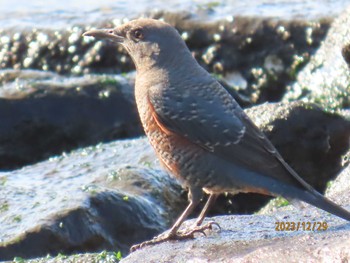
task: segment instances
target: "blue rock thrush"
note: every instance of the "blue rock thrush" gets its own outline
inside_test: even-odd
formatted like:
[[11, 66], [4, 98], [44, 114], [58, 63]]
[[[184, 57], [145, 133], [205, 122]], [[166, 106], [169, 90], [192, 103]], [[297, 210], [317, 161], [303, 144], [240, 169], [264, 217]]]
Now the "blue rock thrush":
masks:
[[[109, 39], [125, 47], [135, 63], [137, 72], [135, 94], [138, 110], [145, 132], [161, 163], [173, 175], [189, 190], [189, 205], [175, 223], [170, 230], [150, 240], [135, 246], [131, 250], [172, 239], [192, 238], [193, 234], [212, 227], [213, 222], [202, 225], [207, 210], [219, 194], [226, 192], [234, 194], [252, 192], [301, 200], [342, 218], [350, 221], [350, 213], [326, 198], [316, 191], [297, 174], [284, 160], [272, 144], [243, 111], [234, 99], [215, 79], [196, 62], [178, 32], [168, 24], [154, 19], [137, 19], [113, 29], [90, 30], [83, 35], [102, 39]], [[179, 232], [180, 226], [201, 200], [203, 191], [209, 195], [208, 201], [199, 216], [194, 226]]]

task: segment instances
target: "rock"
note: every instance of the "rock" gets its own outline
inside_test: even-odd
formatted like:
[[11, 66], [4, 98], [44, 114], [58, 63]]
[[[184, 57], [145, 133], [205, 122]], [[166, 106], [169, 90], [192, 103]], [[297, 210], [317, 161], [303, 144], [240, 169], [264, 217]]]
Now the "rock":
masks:
[[[300, 210], [290, 206], [284, 207], [269, 215], [229, 216], [223, 216], [205, 219], [215, 221], [221, 225], [221, 232], [216, 229], [206, 233], [206, 237], [200, 236], [193, 240], [168, 242], [144, 248], [132, 253], [121, 261], [122, 263], [139, 262], [146, 259], [149, 263], [156, 262], [310, 262], [345, 262], [350, 260], [350, 223], [313, 207], [306, 205], [305, 209]], [[333, 200], [350, 210], [350, 166], [333, 183], [326, 195]], [[293, 222], [301, 226], [298, 231], [276, 231], [277, 224], [282, 227], [282, 222]], [[193, 221], [186, 221], [187, 225], [194, 222]], [[310, 230], [306, 230], [310, 223]], [[311, 230], [315, 223], [315, 230]]]
[[318, 106], [314, 104], [297, 101], [290, 103], [264, 104], [247, 110], [247, 113], [264, 132], [285, 159], [298, 173], [303, 178], [316, 189], [321, 192], [325, 190], [327, 182], [335, 178], [343, 168], [342, 157], [350, 148], [350, 121], [337, 114], [326, 112]]
[[0, 123], [0, 170], [7, 170], [21, 167], [76, 148], [122, 138], [133, 137], [143, 134], [133, 97], [133, 88], [126, 78], [119, 76], [107, 76], [63, 77], [50, 72], [10, 70], [2, 70], [0, 74]]
[[348, 108], [350, 104], [350, 78], [349, 69], [342, 56], [342, 48], [343, 54], [347, 55], [346, 48], [350, 41], [350, 8], [349, 8], [333, 22], [326, 39], [307, 65], [298, 75], [297, 79], [297, 83], [291, 86], [289, 91], [285, 95], [284, 100], [291, 100], [302, 99], [305, 101], [319, 103], [325, 108], [331, 109]]
[[0, 216], [0, 260], [10, 260], [17, 256], [28, 258], [43, 256], [48, 254], [55, 255], [59, 253], [69, 254], [78, 252], [99, 251], [105, 249], [120, 251], [125, 255], [132, 244], [148, 239], [167, 228], [170, 220], [178, 215], [186, 205], [186, 201], [181, 197], [181, 190], [176, 182], [160, 169], [153, 152], [146, 139], [137, 139], [110, 143], [87, 148], [15, 171], [6, 173], [0, 173]]

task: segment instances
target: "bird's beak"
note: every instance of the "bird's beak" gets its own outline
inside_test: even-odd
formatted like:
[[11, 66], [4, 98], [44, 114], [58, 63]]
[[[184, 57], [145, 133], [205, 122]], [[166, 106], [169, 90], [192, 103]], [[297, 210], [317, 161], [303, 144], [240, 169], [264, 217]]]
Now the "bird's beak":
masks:
[[116, 29], [94, 29], [96, 30], [91, 30], [84, 33], [83, 32], [83, 36], [89, 36], [94, 37], [98, 39], [106, 39], [119, 43], [123, 42], [124, 38], [124, 37], [120, 35]]

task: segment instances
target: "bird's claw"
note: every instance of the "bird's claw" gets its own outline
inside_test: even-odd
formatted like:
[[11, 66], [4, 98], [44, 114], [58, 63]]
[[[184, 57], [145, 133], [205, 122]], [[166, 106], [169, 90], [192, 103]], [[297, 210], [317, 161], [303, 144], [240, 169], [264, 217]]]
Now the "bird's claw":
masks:
[[214, 225], [219, 229], [220, 232], [222, 230], [221, 226], [216, 222], [214, 221], [210, 221], [204, 225], [203, 226], [204, 228], [212, 230]]
[[155, 237], [151, 240], [146, 241], [135, 245], [130, 248], [130, 252], [133, 252], [141, 248], [148, 246], [153, 245], [172, 240], [177, 240], [194, 239], [194, 234], [196, 233], [200, 233], [207, 237], [205, 230], [212, 230], [214, 225], [218, 227], [221, 232], [221, 228], [219, 224], [213, 221], [211, 221], [201, 226], [196, 225], [188, 229], [174, 233], [168, 232]]
[[218, 227], [219, 231], [221, 231], [221, 226], [217, 223], [214, 221], [210, 221], [205, 224], [203, 225], [195, 225], [194, 228], [193, 226], [191, 231], [193, 234], [197, 232], [200, 233], [202, 233], [205, 237], [206, 235], [205, 230], [212, 230], [214, 225], [217, 227]]

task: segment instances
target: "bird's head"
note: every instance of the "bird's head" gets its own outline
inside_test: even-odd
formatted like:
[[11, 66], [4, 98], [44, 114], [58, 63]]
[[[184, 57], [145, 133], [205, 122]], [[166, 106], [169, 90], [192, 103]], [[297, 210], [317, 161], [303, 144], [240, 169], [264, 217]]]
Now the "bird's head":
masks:
[[107, 39], [124, 46], [132, 58], [138, 71], [151, 68], [155, 66], [165, 67], [169, 64], [177, 64], [182, 62], [178, 59], [183, 59], [187, 57], [192, 57], [187, 47], [178, 32], [173, 27], [166, 23], [158, 20], [150, 19], [137, 19], [112, 29], [100, 29], [88, 31], [83, 34], [85, 36], [91, 36], [100, 39]]

